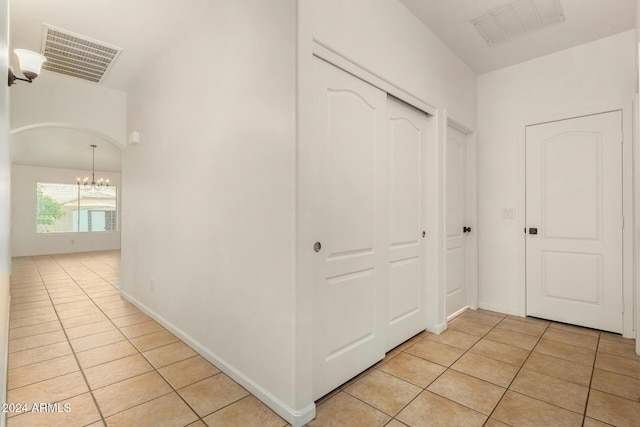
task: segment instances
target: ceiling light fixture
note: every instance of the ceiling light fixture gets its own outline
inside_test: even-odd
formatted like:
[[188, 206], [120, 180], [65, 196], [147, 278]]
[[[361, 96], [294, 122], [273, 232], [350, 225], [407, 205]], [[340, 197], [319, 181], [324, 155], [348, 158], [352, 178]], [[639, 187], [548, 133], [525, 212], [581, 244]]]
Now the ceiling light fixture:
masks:
[[42, 65], [47, 59], [44, 56], [32, 51], [23, 49], [15, 49], [14, 52], [18, 58], [20, 70], [26, 78], [17, 77], [14, 73], [12, 68], [9, 66], [8, 77], [8, 86], [12, 86], [15, 82], [17, 80], [25, 81], [31, 83], [40, 73]]
[[101, 178], [97, 181], [95, 179], [95, 149], [97, 146], [92, 144], [90, 146], [92, 150], [92, 178], [90, 183], [88, 177], [85, 177], [82, 183], [78, 176], [77, 181], [78, 189], [90, 190], [94, 191], [99, 190], [104, 187], [109, 187], [109, 180]]

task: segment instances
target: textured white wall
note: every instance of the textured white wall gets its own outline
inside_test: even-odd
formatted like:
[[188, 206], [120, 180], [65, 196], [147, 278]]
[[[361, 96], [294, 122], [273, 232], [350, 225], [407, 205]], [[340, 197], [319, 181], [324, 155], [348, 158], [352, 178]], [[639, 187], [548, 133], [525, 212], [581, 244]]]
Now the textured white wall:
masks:
[[43, 70], [42, 74], [31, 84], [22, 83], [14, 85], [11, 89], [11, 131], [30, 125], [45, 123], [63, 123], [94, 131], [106, 136], [123, 146], [126, 140], [126, 111], [127, 97], [126, 93], [74, 78]]
[[476, 75], [400, 2], [393, 0], [314, 0], [309, 2], [301, 2], [301, 10], [308, 14], [313, 38], [382, 78], [435, 107], [446, 108], [449, 116], [470, 129], [474, 129], [476, 125]]
[[[73, 184], [78, 176], [86, 176], [86, 170], [75, 170], [19, 165], [13, 164], [12, 169], [12, 208], [13, 218], [11, 238], [13, 256], [29, 256], [49, 254], [84, 252], [120, 249], [120, 231], [97, 233], [72, 233], [36, 234], [36, 181]], [[110, 180], [110, 184], [121, 190], [120, 173], [96, 171], [96, 178], [101, 177]], [[118, 199], [118, 210], [120, 204]]]
[[[0, 84], [0, 402], [6, 402], [6, 385], [9, 317], [11, 253], [11, 241], [10, 236], [11, 216], [11, 172], [9, 108], [9, 88], [6, 84]], [[9, 65], [8, 57], [9, 33], [9, 7], [8, 0], [0, 0], [0, 71], [3, 76]], [[3, 412], [0, 416], [0, 426], [5, 426], [5, 415]]]
[[[630, 107], [635, 91], [634, 30], [620, 34], [479, 76], [478, 81], [479, 185], [479, 301], [481, 307], [516, 314], [518, 310], [520, 277], [524, 274], [518, 260], [522, 252], [521, 244], [524, 213], [520, 211], [524, 174], [521, 167], [522, 154], [519, 150], [525, 125], [539, 122], [550, 117], [569, 117], [612, 107]], [[516, 220], [501, 219], [501, 208], [516, 208]]]
[[[126, 129], [126, 93], [44, 70], [33, 84], [20, 83], [11, 87], [10, 118], [11, 130], [15, 131], [26, 127], [50, 123], [58, 125], [69, 125], [71, 129], [79, 129], [86, 138], [86, 147], [91, 143], [96, 143], [103, 149], [114, 149], [101, 139], [106, 139], [121, 148], [125, 145]], [[13, 218], [12, 237], [13, 256], [21, 256], [73, 252], [120, 249], [119, 233], [96, 235], [85, 234], [71, 238], [64, 234], [52, 235], [36, 235], [33, 225], [35, 218], [33, 191], [35, 180], [48, 180], [73, 183], [78, 175], [86, 176], [87, 171], [68, 171], [50, 168], [28, 168], [16, 166], [14, 174], [16, 181], [12, 183]], [[69, 149], [68, 142], [58, 143], [52, 139], [49, 144], [31, 145], [41, 151], [49, 151], [49, 159], [59, 158]], [[57, 135], [59, 128], [50, 128], [51, 135]], [[90, 163], [90, 152], [86, 151], [84, 159]], [[79, 149], [70, 158], [81, 155]], [[39, 132], [48, 132], [47, 128], [41, 128]], [[42, 140], [47, 140], [46, 135], [41, 134]], [[19, 139], [26, 135], [22, 132]]]
[[[635, 274], [635, 303], [636, 347], [636, 353], [640, 356], [640, 251], [636, 250], [636, 256], [634, 260]], [[638, 0], [636, 7], [635, 50], [636, 94], [638, 94], [640, 85], [640, 0]], [[640, 209], [637, 208], [640, 206], [640, 176], [636, 171], [634, 181], [636, 202], [636, 231], [640, 225]], [[634, 138], [636, 138], [634, 147], [638, 147], [640, 134], [639, 128], [640, 122], [640, 109], [638, 103], [639, 97], [636, 96], [634, 124]], [[640, 167], [640, 156], [636, 149], [635, 153], [634, 172]], [[634, 248], [640, 248], [640, 237], [637, 232], [634, 241]]]
[[239, 2], [213, 1], [202, 11], [201, 19], [195, 22], [157, 57], [129, 97], [129, 130], [141, 131], [142, 143], [123, 150], [122, 290], [179, 330], [225, 370], [261, 396], [289, 409], [294, 407], [295, 217], [295, 50], [296, 2], [292, 0], [248, 0]]

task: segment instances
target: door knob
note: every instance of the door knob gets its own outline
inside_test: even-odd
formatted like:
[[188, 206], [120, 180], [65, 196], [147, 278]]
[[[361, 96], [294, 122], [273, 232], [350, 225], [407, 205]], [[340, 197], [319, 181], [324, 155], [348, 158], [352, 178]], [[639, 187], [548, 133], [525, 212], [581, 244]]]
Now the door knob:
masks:
[[422, 237], [425, 238], [426, 236], [426, 231], [422, 231]]
[[463, 233], [467, 233], [471, 232], [471, 227], [468, 227], [464, 226], [463, 229]]
[[321, 248], [322, 247], [320, 242], [315, 242], [313, 246], [314, 251], [316, 252], [320, 252]]

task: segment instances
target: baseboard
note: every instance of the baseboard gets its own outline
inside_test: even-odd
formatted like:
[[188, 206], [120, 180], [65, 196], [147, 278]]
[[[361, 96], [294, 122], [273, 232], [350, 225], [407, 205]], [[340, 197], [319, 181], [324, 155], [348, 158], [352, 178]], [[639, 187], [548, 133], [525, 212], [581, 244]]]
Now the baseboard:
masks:
[[512, 315], [521, 317], [517, 312], [517, 310], [514, 310], [513, 307], [500, 306], [489, 304], [483, 303], [479, 303], [478, 309], [479, 308], [485, 310], [497, 312], [498, 313]]
[[[0, 326], [5, 334], [3, 342], [1, 343], [2, 347], [0, 350], [1, 358], [0, 369], [2, 374], [0, 376], [0, 402], [7, 402], [8, 357], [9, 333], [10, 311], [10, 304], [11, 298], [9, 290], [10, 286], [10, 272], [2, 272], [0, 275], [0, 285], [4, 289], [6, 289], [6, 306], [4, 307], [5, 315], [2, 319], [2, 325]], [[0, 415], [0, 427], [6, 427], [6, 413], [2, 412]]]
[[438, 335], [445, 331], [447, 328], [447, 322], [443, 322], [434, 326], [433, 328], [427, 328], [427, 331]]
[[301, 410], [295, 410], [283, 402], [269, 391], [265, 389], [228, 362], [202, 345], [192, 337], [177, 327], [121, 289], [120, 290], [120, 295], [151, 317], [187, 344], [203, 357], [212, 363], [223, 372], [246, 389], [294, 427], [301, 427], [315, 418], [315, 404], [312, 403]]
[[447, 321], [451, 321], [453, 319], [457, 317], [463, 313], [468, 309], [469, 309], [469, 306], [466, 306], [464, 307], [447, 317]]

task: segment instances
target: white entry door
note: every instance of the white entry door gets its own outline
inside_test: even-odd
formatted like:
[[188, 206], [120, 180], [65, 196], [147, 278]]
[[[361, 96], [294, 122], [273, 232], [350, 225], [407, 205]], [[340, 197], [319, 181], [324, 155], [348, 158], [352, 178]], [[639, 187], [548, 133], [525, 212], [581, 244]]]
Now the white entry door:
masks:
[[429, 138], [430, 124], [428, 115], [390, 96], [387, 103], [388, 124], [388, 147], [390, 158], [390, 202], [389, 221], [390, 219], [388, 306], [386, 350], [390, 350], [425, 329], [426, 320], [425, 305], [425, 246], [426, 233], [424, 224], [426, 216], [425, 199], [425, 166], [426, 145]]
[[313, 320], [313, 396], [318, 398], [359, 373], [385, 356], [386, 285], [388, 281], [388, 223], [388, 170], [386, 93], [318, 58], [314, 58], [314, 139], [308, 152], [309, 158], [305, 163], [312, 169], [304, 171], [315, 178], [314, 200], [316, 205], [308, 210], [308, 220], [312, 221], [318, 240], [315, 244]]
[[447, 245], [446, 254], [446, 314], [449, 316], [468, 306], [467, 281], [467, 241], [466, 237], [471, 230], [467, 225], [467, 209], [466, 205], [467, 195], [466, 185], [467, 177], [467, 152], [466, 135], [449, 125], [447, 129], [446, 160], [446, 238]]
[[622, 333], [622, 114], [617, 111], [526, 127], [526, 259], [527, 315], [614, 332]]

